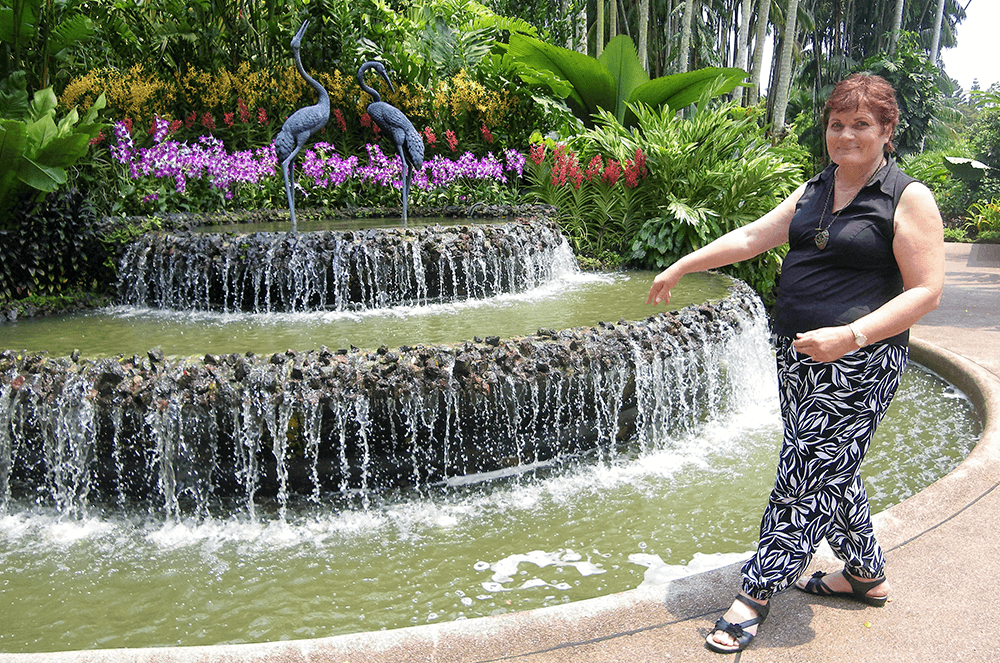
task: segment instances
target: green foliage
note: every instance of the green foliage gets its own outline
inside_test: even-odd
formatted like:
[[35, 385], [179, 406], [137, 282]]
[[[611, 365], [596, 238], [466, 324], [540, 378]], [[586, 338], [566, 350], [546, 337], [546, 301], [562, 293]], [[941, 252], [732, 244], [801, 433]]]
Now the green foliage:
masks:
[[975, 158], [994, 168], [1000, 168], [1000, 107], [989, 107], [981, 110], [966, 136]]
[[[631, 259], [645, 268], [662, 268], [722, 235], [763, 215], [790, 193], [803, 177], [802, 163], [808, 159], [803, 150], [787, 145], [780, 151], [772, 147], [759, 126], [757, 116], [751, 111], [731, 103], [715, 109], [702, 109], [691, 119], [678, 118], [670, 109], [655, 110], [645, 105], [634, 106], [639, 126], [633, 133], [605, 113], [601, 118], [601, 127], [586, 134], [596, 145], [613, 153], [627, 153], [640, 148], [647, 156], [649, 197], [644, 219], [633, 239]], [[753, 260], [728, 268], [730, 273], [748, 282], [766, 298], [773, 288], [780, 265], [781, 252], [771, 251]]]
[[95, 258], [101, 254], [95, 231], [95, 215], [83, 196], [75, 189], [48, 196], [42, 203], [25, 205], [16, 208], [11, 216], [11, 230], [3, 231], [3, 236], [0, 265], [0, 299], [20, 299], [32, 294], [55, 295], [67, 288], [94, 281], [94, 271], [101, 262]]
[[971, 211], [972, 215], [972, 219], [970, 223], [976, 229], [978, 236], [983, 236], [984, 233], [1000, 233], [1000, 198], [993, 198], [987, 201], [979, 201], [972, 205]]
[[0, 52], [4, 56], [0, 61], [0, 74], [18, 70], [26, 71], [32, 87], [47, 87], [53, 83], [53, 63], [65, 68], [78, 52], [95, 33], [94, 22], [86, 13], [82, 2], [53, 2], [49, 0], [0, 0]]
[[938, 70], [920, 45], [916, 35], [904, 32], [900, 35], [896, 54], [881, 53], [864, 61], [863, 69], [886, 79], [895, 89], [900, 109], [900, 121], [894, 142], [897, 150], [903, 154], [921, 151], [924, 139], [931, 133], [933, 122], [941, 107], [942, 95], [937, 86]]
[[[51, 87], [37, 92], [23, 116], [0, 120], [0, 218], [4, 218], [20, 198], [36, 201], [67, 182], [67, 169], [87, 153], [90, 141], [98, 135], [102, 127], [97, 121], [97, 112], [105, 106], [103, 96], [89, 109], [81, 121], [75, 108], [56, 122], [57, 99]], [[27, 99], [27, 92], [18, 85], [18, 91], [11, 96]], [[0, 229], [16, 227], [6, 220], [0, 222]], [[13, 103], [6, 108], [16, 108], [20, 104]]]
[[599, 60], [569, 49], [558, 47], [524, 35], [511, 34], [508, 51], [518, 64], [520, 77], [527, 83], [548, 86], [557, 97], [564, 98], [573, 113], [589, 127], [594, 125], [594, 118], [602, 111], [607, 111], [619, 122], [632, 127], [637, 119], [629, 108], [629, 104], [640, 103], [655, 107], [665, 106], [678, 111], [696, 102], [708, 92], [710, 97], [730, 93], [748, 74], [740, 68], [708, 68], [649, 80], [639, 61], [634, 45], [629, 37], [620, 35], [611, 40]]

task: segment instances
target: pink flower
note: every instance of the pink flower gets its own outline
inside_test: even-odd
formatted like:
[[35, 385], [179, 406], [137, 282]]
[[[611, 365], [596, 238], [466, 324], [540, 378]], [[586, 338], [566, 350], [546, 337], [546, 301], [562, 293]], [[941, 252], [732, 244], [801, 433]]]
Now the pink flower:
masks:
[[257, 120], [259, 125], [263, 126], [268, 123], [268, 117], [266, 111], [262, 106], [257, 109]]
[[545, 157], [545, 144], [540, 143], [530, 145], [530, 158], [536, 165], [540, 165], [543, 161]]
[[234, 123], [234, 113], [232, 112], [225, 113], [223, 118], [224, 124], [228, 127], [232, 127]]
[[453, 131], [451, 130], [446, 130], [445, 134], [446, 140], [452, 152], [456, 151], [458, 144], [458, 140]]
[[425, 139], [428, 145], [434, 146], [436, 142], [436, 136], [433, 132], [429, 126], [426, 126], [423, 132]]
[[250, 119], [250, 113], [248, 108], [242, 98], [238, 98], [238, 112], [241, 122], [248, 123]]
[[493, 136], [489, 128], [484, 124], [481, 127], [481, 133], [485, 141], [489, 144], [493, 144]]
[[346, 131], [347, 127], [345, 119], [342, 112], [339, 108], [333, 110], [335, 121], [340, 129], [342, 131]]

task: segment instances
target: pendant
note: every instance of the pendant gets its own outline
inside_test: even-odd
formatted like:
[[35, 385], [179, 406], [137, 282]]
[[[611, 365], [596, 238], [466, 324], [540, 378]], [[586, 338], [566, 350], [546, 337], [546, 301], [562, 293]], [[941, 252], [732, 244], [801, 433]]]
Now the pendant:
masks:
[[817, 248], [821, 250], [825, 249], [828, 243], [829, 239], [829, 233], [827, 229], [824, 229], [817, 231], [814, 237], [814, 241]]

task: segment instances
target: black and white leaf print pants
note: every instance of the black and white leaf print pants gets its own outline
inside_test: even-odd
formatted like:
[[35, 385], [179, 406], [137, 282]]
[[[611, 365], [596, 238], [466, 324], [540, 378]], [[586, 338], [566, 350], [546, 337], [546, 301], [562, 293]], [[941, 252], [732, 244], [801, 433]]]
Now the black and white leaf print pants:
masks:
[[825, 537], [838, 558], [844, 561], [847, 571], [868, 580], [884, 576], [884, 554], [874, 536], [868, 499], [859, 470], [875, 431], [895, 393], [907, 362], [907, 347], [894, 345], [874, 345], [863, 348], [830, 363], [817, 362], [796, 351], [787, 337], [775, 337], [780, 403], [784, 432], [774, 488], [763, 515], [757, 552], [743, 567], [743, 591], [761, 601], [791, 585], [805, 571], [817, 547]]

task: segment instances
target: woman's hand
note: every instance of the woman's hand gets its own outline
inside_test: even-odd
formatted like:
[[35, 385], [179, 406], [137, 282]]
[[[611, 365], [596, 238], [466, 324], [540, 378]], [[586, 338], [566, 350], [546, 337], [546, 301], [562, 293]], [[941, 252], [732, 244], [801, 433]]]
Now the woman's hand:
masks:
[[816, 361], [825, 363], [834, 361], [854, 350], [859, 349], [853, 333], [847, 326], [821, 328], [798, 334], [792, 344], [799, 353], [805, 354]]
[[647, 298], [646, 303], [656, 305], [661, 303], [668, 304], [671, 296], [671, 290], [676, 286], [680, 279], [680, 276], [674, 276], [669, 267], [655, 277]]

